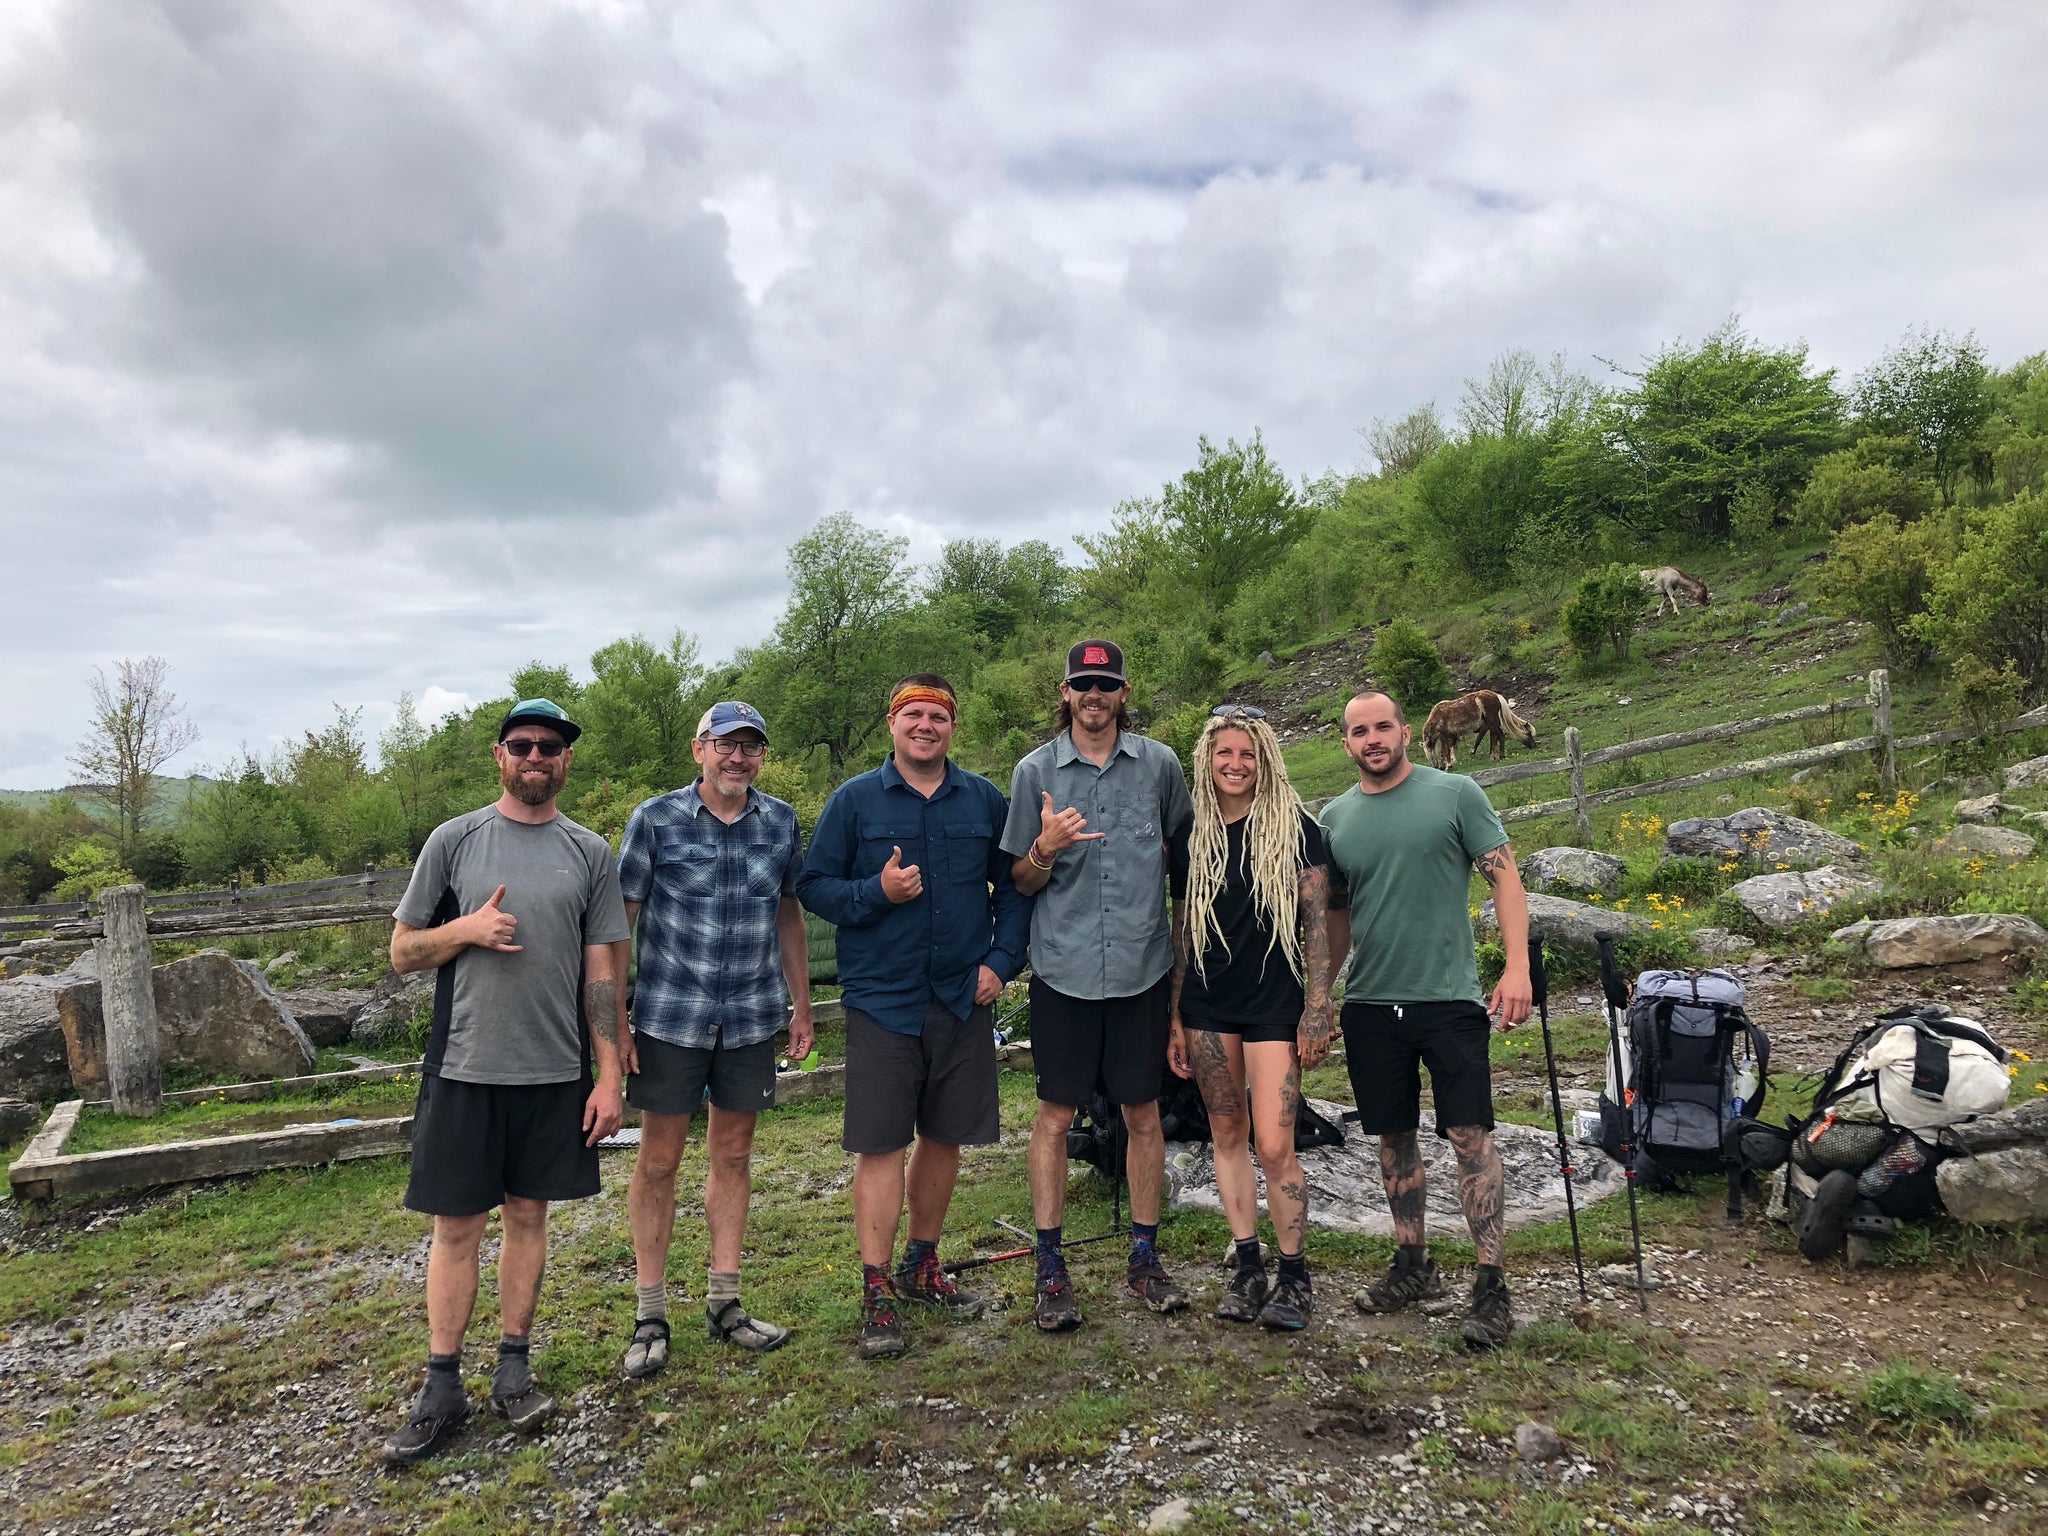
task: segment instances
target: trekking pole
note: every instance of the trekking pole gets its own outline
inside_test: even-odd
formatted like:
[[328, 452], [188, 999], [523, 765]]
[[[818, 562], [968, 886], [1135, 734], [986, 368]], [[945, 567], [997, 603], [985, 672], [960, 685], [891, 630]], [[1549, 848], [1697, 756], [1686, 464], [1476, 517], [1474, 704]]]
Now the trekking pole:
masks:
[[1644, 1270], [1637, 1201], [1634, 1085], [1627, 1083], [1618, 1016], [1625, 1014], [1629, 1001], [1627, 988], [1614, 953], [1614, 934], [1600, 931], [1595, 936], [1598, 949], [1603, 993], [1609, 1029], [1612, 1079], [1621, 1096], [1622, 1134], [1621, 1145], [1640, 1309], [1647, 1313], [1647, 1285]]
[[1531, 934], [1529, 941], [1529, 966], [1533, 998], [1540, 1022], [1556, 1131], [1561, 1176], [1563, 1180], [1578, 1288], [1583, 1302], [1589, 1299], [1584, 1271], [1581, 1241], [1577, 1224], [1573, 1180], [1574, 1171], [1565, 1131], [1556, 1063], [1547, 1010], [1547, 973], [1541, 935]]
[[[950, 1274], [955, 1274], [1031, 1255], [1036, 1251], [1035, 1244], [984, 1256], [942, 1262], [940, 1268]], [[1106, 1241], [1124, 1235], [1124, 1228], [1114, 1227], [1108, 1231], [1087, 1237], [1065, 1240], [1062, 1245], [1064, 1249]]]

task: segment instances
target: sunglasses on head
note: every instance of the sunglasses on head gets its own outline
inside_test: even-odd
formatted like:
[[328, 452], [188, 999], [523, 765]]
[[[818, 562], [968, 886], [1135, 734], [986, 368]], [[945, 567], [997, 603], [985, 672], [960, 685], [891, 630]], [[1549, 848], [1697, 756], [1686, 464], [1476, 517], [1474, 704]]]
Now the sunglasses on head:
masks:
[[1212, 718], [1242, 717], [1247, 719], [1260, 720], [1267, 718], [1267, 712], [1260, 707], [1231, 703], [1214, 706], [1209, 713]]
[[1070, 690], [1082, 692], [1099, 691], [1107, 692], [1121, 690], [1125, 685], [1124, 680], [1098, 675], [1082, 675], [1066, 679], [1066, 685]]
[[536, 752], [543, 758], [552, 759], [561, 755], [567, 748], [567, 743], [558, 739], [509, 738], [500, 742], [500, 746], [511, 756], [522, 759]]

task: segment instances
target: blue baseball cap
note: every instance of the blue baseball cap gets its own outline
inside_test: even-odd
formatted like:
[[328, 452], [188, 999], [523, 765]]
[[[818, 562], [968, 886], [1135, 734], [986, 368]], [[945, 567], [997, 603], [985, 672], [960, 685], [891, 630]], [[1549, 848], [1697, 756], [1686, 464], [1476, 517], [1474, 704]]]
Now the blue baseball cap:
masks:
[[721, 701], [711, 706], [700, 718], [695, 735], [699, 737], [722, 737], [742, 729], [756, 730], [766, 742], [768, 735], [763, 718], [752, 705], [739, 701]]
[[581, 734], [581, 728], [573, 722], [559, 706], [544, 697], [518, 701], [510, 708], [501, 720], [497, 739], [503, 741], [507, 732], [515, 724], [523, 722], [546, 726], [556, 730], [568, 744], [573, 744]]

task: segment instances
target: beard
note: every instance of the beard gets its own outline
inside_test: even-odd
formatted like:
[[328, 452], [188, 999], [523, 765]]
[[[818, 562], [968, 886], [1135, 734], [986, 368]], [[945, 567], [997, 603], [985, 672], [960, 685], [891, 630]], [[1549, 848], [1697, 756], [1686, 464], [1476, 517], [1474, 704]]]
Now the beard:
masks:
[[503, 787], [522, 803], [531, 806], [543, 805], [554, 799], [560, 787], [560, 780], [552, 770], [548, 770], [543, 777], [522, 771], [516, 760], [502, 775]]
[[736, 783], [727, 780], [721, 772], [709, 768], [700, 776], [703, 787], [723, 801], [740, 801], [745, 799], [752, 784], [751, 776]]

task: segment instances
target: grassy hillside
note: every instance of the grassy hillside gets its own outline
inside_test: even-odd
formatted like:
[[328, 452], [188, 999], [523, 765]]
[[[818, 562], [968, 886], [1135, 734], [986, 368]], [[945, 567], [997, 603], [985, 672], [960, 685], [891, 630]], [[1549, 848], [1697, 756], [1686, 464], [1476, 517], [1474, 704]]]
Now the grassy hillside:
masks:
[[[147, 830], [168, 830], [176, 824], [188, 800], [198, 787], [211, 781], [200, 775], [159, 779], [157, 793], [144, 819]], [[0, 805], [27, 811], [42, 809], [61, 796], [69, 796], [95, 820], [110, 821], [99, 802], [80, 784], [57, 789], [37, 790], [0, 790]]]

